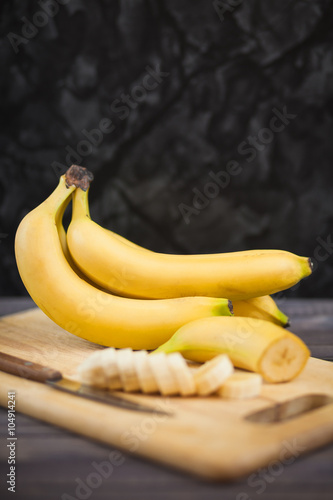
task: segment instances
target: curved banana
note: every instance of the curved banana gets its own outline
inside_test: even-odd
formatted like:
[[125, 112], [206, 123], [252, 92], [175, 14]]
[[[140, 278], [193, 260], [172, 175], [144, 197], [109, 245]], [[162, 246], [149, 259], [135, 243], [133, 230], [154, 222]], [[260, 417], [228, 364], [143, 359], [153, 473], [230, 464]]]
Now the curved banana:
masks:
[[129, 245], [90, 219], [88, 193], [78, 188], [73, 197], [73, 215], [67, 234], [69, 250], [77, 266], [94, 282], [116, 294], [139, 298], [167, 298], [198, 295], [214, 297], [227, 297], [231, 300], [242, 300], [271, 294], [290, 287], [311, 273], [311, 264], [309, 259], [281, 250], [257, 250], [220, 254], [198, 255], [172, 255], [153, 252]]
[[270, 321], [278, 325], [285, 327], [289, 327], [289, 319], [278, 307], [273, 298], [268, 295], [262, 297], [258, 297], [242, 301], [243, 300], [233, 301], [233, 311], [235, 316], [250, 317]]
[[18, 268], [23, 282], [34, 301], [53, 321], [66, 330], [80, 337], [106, 346], [123, 347], [130, 347], [134, 349], [154, 349], [167, 340], [179, 327], [196, 318], [224, 314], [231, 315], [229, 300], [204, 297], [191, 297], [151, 301], [127, 299], [111, 295], [95, 288], [79, 277], [70, 266], [65, 257], [58, 234], [57, 224], [64, 203], [78, 185], [86, 189], [90, 179], [85, 169], [73, 166], [60, 180], [59, 184], [52, 194], [46, 200], [23, 219], [17, 230], [15, 241], [15, 251]]

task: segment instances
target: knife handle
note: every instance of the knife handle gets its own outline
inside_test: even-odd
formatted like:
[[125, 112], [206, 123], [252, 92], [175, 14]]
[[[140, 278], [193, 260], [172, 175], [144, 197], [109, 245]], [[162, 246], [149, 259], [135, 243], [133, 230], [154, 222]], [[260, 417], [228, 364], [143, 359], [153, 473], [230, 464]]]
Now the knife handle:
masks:
[[48, 380], [58, 380], [62, 378], [62, 374], [58, 371], [51, 368], [16, 357], [2, 352], [0, 352], [0, 370], [20, 377], [40, 382], [45, 382]]

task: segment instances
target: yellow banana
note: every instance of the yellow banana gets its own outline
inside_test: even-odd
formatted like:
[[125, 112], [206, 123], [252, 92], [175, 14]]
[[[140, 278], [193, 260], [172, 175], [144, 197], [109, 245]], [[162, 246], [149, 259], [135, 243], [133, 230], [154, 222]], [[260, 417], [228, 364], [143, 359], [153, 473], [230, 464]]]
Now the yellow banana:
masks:
[[57, 324], [75, 335], [106, 346], [121, 347], [130, 347], [134, 349], [154, 349], [169, 338], [179, 327], [194, 319], [215, 315], [231, 314], [228, 300], [205, 297], [188, 297], [184, 298], [148, 301], [121, 298], [99, 290], [80, 278], [70, 266], [65, 257], [59, 237], [57, 223], [61, 211], [65, 202], [78, 185], [86, 189], [90, 179], [88, 175], [83, 175], [85, 169], [73, 166], [60, 180], [59, 184], [52, 194], [46, 200], [23, 219], [17, 230], [15, 242], [15, 251], [18, 268], [23, 282], [37, 305]]
[[205, 318], [191, 322], [182, 327], [163, 345], [158, 348], [154, 353], [163, 353], [179, 352], [183, 354], [186, 359], [203, 362], [213, 358], [219, 354], [227, 354], [234, 366], [259, 373], [267, 382], [282, 382], [291, 380], [299, 374], [304, 367], [309, 357], [310, 353], [307, 347], [300, 338], [279, 326], [264, 320], [240, 317], [226, 318]]
[[77, 267], [72, 258], [68, 248], [67, 239], [67, 235], [65, 229], [63, 225], [63, 218], [65, 211], [71, 200], [70, 195], [61, 205], [55, 219], [58, 232], [58, 234], [63, 252], [68, 262], [72, 268], [82, 279], [86, 279], [88, 280], [78, 267]]
[[289, 326], [289, 319], [278, 307], [273, 298], [268, 295], [262, 297], [258, 297], [242, 301], [233, 301], [233, 311], [235, 316], [247, 317], [251, 317], [268, 321], [270, 321], [278, 325], [285, 327]]
[[108, 292], [100, 286], [89, 279], [76, 265], [69, 251], [67, 241], [67, 235], [65, 229], [63, 225], [63, 216], [67, 207], [71, 201], [71, 197], [68, 197], [61, 205], [58, 212], [56, 216], [56, 224], [61, 245], [64, 254], [66, 259], [73, 270], [79, 277], [91, 285], [98, 289], [104, 291]]
[[311, 264], [308, 258], [299, 256], [282, 250], [257, 250], [220, 254], [198, 255], [171, 255], [152, 252], [126, 244], [122, 239], [116, 237], [109, 231], [101, 227], [90, 218], [87, 192], [77, 188], [73, 197], [73, 215], [67, 234], [69, 250], [77, 266], [94, 282], [116, 294], [139, 298], [167, 298], [198, 295], [214, 297], [227, 297], [231, 300], [242, 300], [271, 294], [290, 287], [311, 273]]

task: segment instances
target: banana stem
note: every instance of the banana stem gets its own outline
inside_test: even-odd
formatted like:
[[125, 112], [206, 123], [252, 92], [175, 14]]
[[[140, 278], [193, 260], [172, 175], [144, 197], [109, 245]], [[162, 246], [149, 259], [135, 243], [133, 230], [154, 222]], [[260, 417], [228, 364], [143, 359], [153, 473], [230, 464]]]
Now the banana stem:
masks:
[[79, 187], [73, 194], [73, 204], [72, 211], [73, 209], [73, 214], [72, 218], [75, 219], [83, 218], [88, 217], [90, 220], [90, 212], [89, 207], [88, 196], [89, 188], [86, 189], [88, 190], [83, 190]]
[[78, 188], [80, 188], [84, 191], [88, 190], [91, 182], [94, 178], [93, 174], [88, 170], [84, 167], [78, 166], [73, 164], [67, 171], [64, 176], [68, 187], [73, 185]]
[[[70, 200], [68, 197], [68, 202], [64, 203], [64, 194], [63, 189], [65, 185], [68, 190], [68, 195], [72, 193], [76, 190], [81, 192], [85, 195], [89, 188], [90, 183], [93, 179], [93, 174], [85, 168], [80, 166], [72, 165], [60, 179], [59, 184], [52, 194], [45, 200], [45, 202], [55, 214], [55, 220], [57, 225], [61, 221], [66, 208]], [[89, 214], [89, 207], [88, 209], [88, 216]]]

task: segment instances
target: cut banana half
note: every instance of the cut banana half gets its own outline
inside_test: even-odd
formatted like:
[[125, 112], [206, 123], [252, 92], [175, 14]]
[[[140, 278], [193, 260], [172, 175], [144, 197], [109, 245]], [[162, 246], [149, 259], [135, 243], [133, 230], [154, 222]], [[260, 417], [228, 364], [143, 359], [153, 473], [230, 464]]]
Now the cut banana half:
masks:
[[123, 389], [128, 392], [134, 392], [140, 390], [139, 378], [138, 377], [135, 369], [134, 358], [134, 353], [130, 348], [127, 348], [116, 351], [116, 360]]
[[179, 353], [172, 353], [167, 355], [167, 359], [168, 365], [177, 381], [179, 389], [180, 394], [183, 396], [188, 396], [196, 394], [196, 386], [191, 371], [182, 355]]
[[224, 398], [235, 399], [243, 399], [255, 397], [260, 395], [262, 386], [262, 379], [261, 375], [240, 370], [236, 370], [224, 383], [218, 391], [218, 395]]
[[157, 384], [156, 380], [148, 359], [148, 355], [147, 351], [136, 351], [134, 354], [134, 360], [135, 368], [138, 378], [141, 391], [145, 393], [159, 393], [159, 388]]
[[179, 394], [180, 391], [177, 380], [174, 374], [170, 368], [167, 360], [167, 356], [163, 353], [156, 353], [148, 355], [148, 360], [153, 373], [160, 392], [163, 396]]
[[310, 356], [310, 351], [303, 341], [298, 337], [280, 326], [261, 319], [244, 317], [209, 317], [188, 323], [182, 327], [164, 344], [154, 351], [154, 353], [165, 353], [180, 352], [185, 358], [193, 361], [204, 362], [209, 360], [220, 354], [227, 354], [230, 358], [235, 367], [261, 374], [265, 381], [273, 383], [287, 382], [298, 376], [305, 366]]
[[215, 392], [220, 388], [227, 378], [231, 376], [234, 370], [233, 366], [228, 356], [224, 354], [215, 357], [200, 367], [193, 375], [197, 390], [199, 395], [206, 396]]

